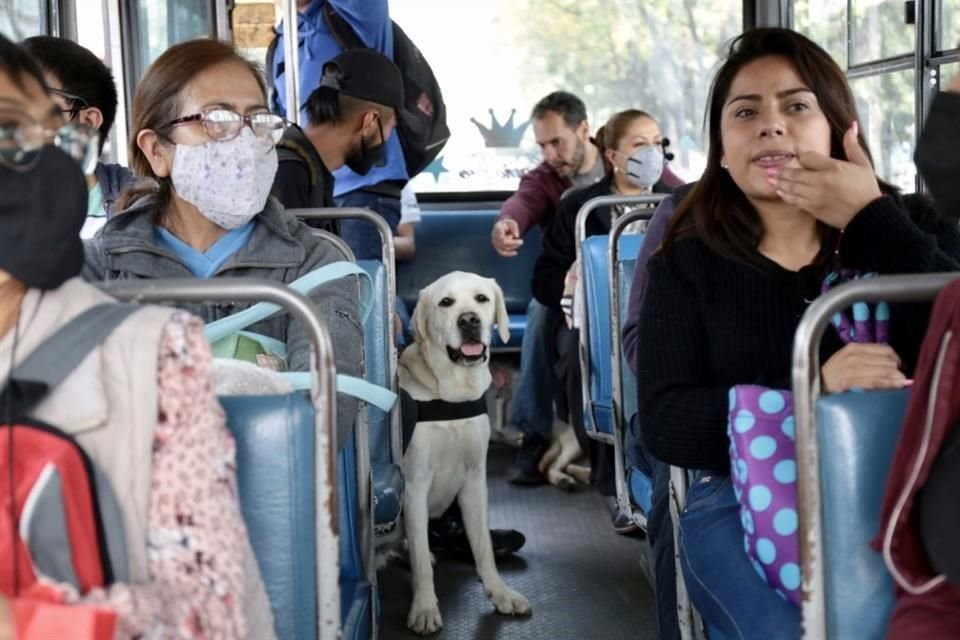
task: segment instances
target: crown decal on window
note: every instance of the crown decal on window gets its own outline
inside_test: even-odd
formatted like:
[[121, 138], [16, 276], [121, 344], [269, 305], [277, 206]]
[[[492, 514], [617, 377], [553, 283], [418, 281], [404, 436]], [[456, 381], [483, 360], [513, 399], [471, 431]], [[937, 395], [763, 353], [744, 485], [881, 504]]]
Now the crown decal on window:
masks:
[[484, 139], [485, 147], [490, 148], [514, 148], [519, 147], [524, 134], [530, 123], [530, 119], [517, 126], [514, 125], [516, 109], [512, 109], [506, 123], [501, 124], [497, 119], [492, 108], [488, 110], [491, 120], [491, 126], [487, 127], [475, 118], [470, 119], [480, 132]]

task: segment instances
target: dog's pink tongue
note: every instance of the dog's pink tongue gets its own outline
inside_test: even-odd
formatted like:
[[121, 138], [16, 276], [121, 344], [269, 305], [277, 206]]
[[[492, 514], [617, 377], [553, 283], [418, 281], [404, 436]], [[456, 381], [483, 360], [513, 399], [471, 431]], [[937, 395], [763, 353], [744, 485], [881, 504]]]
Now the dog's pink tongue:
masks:
[[470, 343], [464, 343], [461, 347], [461, 351], [464, 355], [469, 356], [478, 356], [482, 354], [483, 350], [483, 345], [480, 343], [472, 342]]

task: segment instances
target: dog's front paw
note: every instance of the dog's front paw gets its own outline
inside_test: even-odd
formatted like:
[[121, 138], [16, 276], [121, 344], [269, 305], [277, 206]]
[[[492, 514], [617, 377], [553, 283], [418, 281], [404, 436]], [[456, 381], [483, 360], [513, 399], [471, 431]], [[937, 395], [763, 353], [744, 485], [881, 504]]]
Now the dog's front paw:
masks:
[[496, 608], [499, 613], [519, 616], [531, 614], [531, 608], [527, 599], [519, 593], [506, 587], [501, 591], [488, 594], [489, 598]]
[[439, 631], [443, 625], [441, 614], [435, 597], [429, 598], [415, 596], [407, 620], [407, 627], [420, 635], [428, 635]]

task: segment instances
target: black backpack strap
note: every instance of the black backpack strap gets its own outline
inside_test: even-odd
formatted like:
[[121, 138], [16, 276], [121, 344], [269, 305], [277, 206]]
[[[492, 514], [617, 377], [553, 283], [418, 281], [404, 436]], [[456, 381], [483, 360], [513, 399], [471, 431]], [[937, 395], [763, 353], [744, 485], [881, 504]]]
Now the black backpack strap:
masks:
[[133, 304], [103, 303], [89, 309], [66, 324], [39, 346], [12, 371], [9, 384], [0, 393], [0, 411], [4, 411], [7, 402], [13, 402], [13, 418], [19, 418], [30, 412], [80, 364], [86, 356], [100, 344], [128, 317], [140, 307]]
[[329, 0], [325, 0], [322, 7], [322, 13], [324, 21], [331, 34], [343, 50], [369, 48], [363, 42], [348, 22], [337, 12], [335, 8]]

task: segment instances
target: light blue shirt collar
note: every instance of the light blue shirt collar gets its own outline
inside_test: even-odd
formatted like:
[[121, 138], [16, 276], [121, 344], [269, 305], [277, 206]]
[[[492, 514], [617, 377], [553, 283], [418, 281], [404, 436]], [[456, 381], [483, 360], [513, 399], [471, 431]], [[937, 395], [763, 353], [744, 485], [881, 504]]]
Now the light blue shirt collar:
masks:
[[256, 224], [255, 219], [238, 228], [230, 231], [216, 242], [205, 252], [201, 252], [192, 247], [161, 226], [155, 226], [155, 233], [157, 244], [171, 251], [181, 259], [183, 263], [194, 276], [205, 279], [213, 277], [226, 262], [231, 257], [247, 243], [251, 236]]

